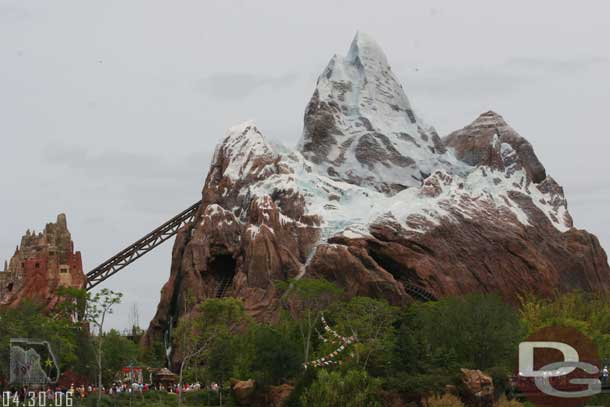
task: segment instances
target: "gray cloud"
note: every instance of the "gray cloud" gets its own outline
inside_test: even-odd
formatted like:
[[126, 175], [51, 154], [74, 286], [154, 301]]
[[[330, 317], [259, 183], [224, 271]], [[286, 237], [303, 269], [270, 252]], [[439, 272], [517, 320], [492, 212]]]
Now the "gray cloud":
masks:
[[297, 79], [297, 75], [293, 73], [286, 74], [279, 76], [257, 75], [242, 73], [216, 73], [199, 82], [197, 88], [201, 91], [207, 94], [217, 100], [228, 101], [243, 98], [262, 88], [268, 88], [275, 90], [285, 88], [293, 85]]

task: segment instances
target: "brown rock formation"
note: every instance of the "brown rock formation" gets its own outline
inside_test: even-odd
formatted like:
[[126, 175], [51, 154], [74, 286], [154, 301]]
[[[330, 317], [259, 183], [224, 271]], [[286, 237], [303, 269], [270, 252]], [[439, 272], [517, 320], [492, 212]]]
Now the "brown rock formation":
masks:
[[[189, 291], [197, 300], [226, 295], [242, 298], [249, 313], [260, 320], [274, 320], [279, 304], [273, 281], [317, 275], [336, 282], [349, 295], [365, 295], [383, 298], [394, 304], [473, 292], [497, 292], [512, 302], [525, 292], [548, 296], [559, 290], [610, 290], [610, 270], [605, 253], [594, 235], [574, 228], [562, 188], [548, 175], [529, 144], [498, 115], [487, 111], [471, 124], [441, 140], [414, 115], [400, 86], [395, 84], [381, 49], [359, 36], [346, 60], [335, 57], [321, 78], [305, 115], [305, 128], [299, 152], [268, 143], [252, 122], [231, 128], [216, 151], [203, 190], [203, 203], [196, 221], [179, 233], [174, 246], [170, 279], [163, 289], [160, 303], [146, 339], [161, 338], [186, 310], [185, 296]], [[378, 147], [361, 147], [375, 138]]]
[[300, 194], [281, 190], [272, 196], [251, 197], [246, 193], [250, 185], [266, 180], [275, 175], [295, 178], [293, 172], [270, 147], [253, 124], [248, 123], [230, 130], [222, 145], [216, 151], [203, 191], [203, 204], [197, 216], [197, 222], [179, 232], [174, 245], [170, 278], [162, 289], [159, 307], [149, 329], [149, 335], [160, 337], [162, 332], [185, 312], [186, 295], [192, 295], [196, 301], [226, 295], [243, 298], [247, 312], [260, 319], [272, 319], [278, 303], [273, 281], [296, 277], [319, 237], [319, 216], [305, 213], [305, 200]]
[[86, 282], [86, 278], [83, 272], [81, 255], [78, 251], [74, 253], [74, 245], [69, 232], [65, 214], [59, 214], [55, 223], [48, 223], [41, 233], [27, 231], [9, 262], [4, 271], [0, 273], [0, 305], [7, 306], [16, 306], [26, 298], [43, 304], [50, 310], [57, 302], [56, 290], [61, 286], [83, 288]]
[[480, 407], [491, 407], [494, 403], [494, 386], [492, 378], [478, 370], [461, 369], [462, 377], [462, 382], [466, 390], [466, 394], [464, 394], [465, 401], [468, 405]]
[[294, 390], [295, 386], [288, 384], [284, 384], [276, 386], [269, 386], [269, 403], [270, 407], [280, 407], [284, 406], [285, 401], [288, 399]]
[[231, 385], [231, 389], [239, 405], [250, 406], [253, 404], [253, 396], [256, 389], [256, 382], [251, 379], [246, 381], [232, 380]]
[[[474, 122], [462, 129], [452, 133], [444, 139], [445, 144], [454, 149], [457, 157], [472, 166], [478, 166], [482, 165], [503, 171], [512, 165], [517, 164], [514, 169], [523, 168], [530, 179], [536, 183], [542, 182], [546, 177], [546, 171], [534, 152], [533, 148], [529, 142], [523, 138], [508, 125], [501, 116], [491, 110], [480, 115]], [[508, 144], [516, 154], [508, 161], [506, 156], [512, 150], [501, 147], [503, 143]]]

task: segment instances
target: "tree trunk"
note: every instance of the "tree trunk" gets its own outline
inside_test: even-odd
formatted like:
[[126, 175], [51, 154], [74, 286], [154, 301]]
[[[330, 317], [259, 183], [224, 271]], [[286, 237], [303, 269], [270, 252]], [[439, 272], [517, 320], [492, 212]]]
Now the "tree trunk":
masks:
[[101, 400], [102, 382], [102, 350], [101, 327], [100, 330], [98, 340], [97, 364], [98, 370], [98, 389], [97, 406], [99, 407], [100, 405]]
[[106, 312], [104, 311], [102, 314], [101, 320], [99, 325], [98, 340], [97, 365], [98, 363], [98, 388], [97, 407], [99, 407], [101, 402], [102, 382], [102, 349], [103, 327]]
[[186, 360], [186, 358], [183, 358], [183, 361], [181, 362], [179, 378], [179, 383], [178, 387], [179, 391], [178, 396], [178, 406], [181, 406], [182, 398], [182, 388], [183, 372]]

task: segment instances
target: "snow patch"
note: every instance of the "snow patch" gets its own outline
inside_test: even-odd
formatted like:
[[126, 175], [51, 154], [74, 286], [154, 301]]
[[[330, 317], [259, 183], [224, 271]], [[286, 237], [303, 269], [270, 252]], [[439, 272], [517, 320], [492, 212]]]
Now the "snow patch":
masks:
[[225, 138], [222, 144], [222, 148], [225, 156], [228, 160], [227, 168], [224, 168], [223, 175], [235, 180], [242, 178], [245, 174], [249, 174], [253, 164], [253, 160], [257, 157], [271, 157], [275, 154], [271, 148], [257, 128], [253, 121], [248, 121], [232, 127], [227, 130]]

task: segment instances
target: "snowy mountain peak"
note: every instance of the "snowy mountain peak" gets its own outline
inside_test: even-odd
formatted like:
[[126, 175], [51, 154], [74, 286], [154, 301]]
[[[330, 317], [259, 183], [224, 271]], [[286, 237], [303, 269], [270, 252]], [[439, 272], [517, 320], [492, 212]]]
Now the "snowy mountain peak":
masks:
[[215, 155], [207, 183], [206, 202], [223, 201], [226, 209], [237, 208], [236, 215], [245, 214], [252, 200], [272, 196], [284, 216], [299, 222], [305, 214], [321, 217], [324, 236], [331, 236], [348, 227], [366, 234], [372, 224], [391, 222], [406, 231], [422, 233], [445, 221], [460, 222], [463, 217], [477, 217], [484, 213], [502, 214], [515, 225], [549, 224], [562, 231], [573, 227], [562, 188], [546, 174], [530, 143], [522, 137], [498, 114], [492, 111], [485, 112], [468, 125], [441, 140], [432, 127], [425, 126], [412, 112], [406, 95], [387, 64], [385, 54], [367, 34], [359, 33], [353, 41], [347, 57], [334, 56], [321, 76], [306, 110], [304, 132], [298, 151], [291, 151], [268, 143], [252, 121], [230, 128]]
[[425, 124], [416, 116], [402, 87], [393, 73], [381, 48], [367, 34], [357, 33], [346, 57], [335, 55], [319, 78], [313, 95], [305, 111], [303, 136], [299, 147], [305, 158], [318, 165], [321, 171], [334, 179], [372, 187], [381, 192], [392, 194], [408, 187], [419, 186], [425, 177], [438, 168], [445, 169], [452, 165], [443, 145], [435, 130]]
[[235, 180], [239, 180], [251, 172], [252, 167], [262, 160], [265, 161], [273, 160], [275, 155], [253, 121], [248, 121], [232, 127], [227, 130], [223, 143], [216, 151], [214, 157], [213, 162], [217, 163], [219, 160], [219, 149], [223, 149], [223, 162], [218, 163], [222, 168], [223, 175]]
[[387, 58], [383, 50], [371, 36], [365, 33], [359, 31], [356, 34], [352, 42], [346, 58], [349, 61], [353, 63], [361, 63], [364, 67], [385, 68], [389, 68]]

